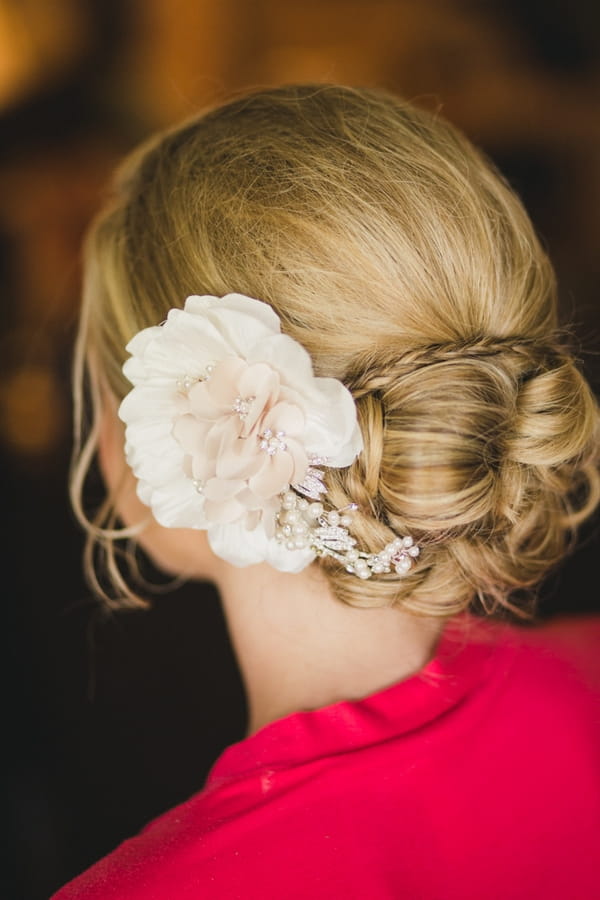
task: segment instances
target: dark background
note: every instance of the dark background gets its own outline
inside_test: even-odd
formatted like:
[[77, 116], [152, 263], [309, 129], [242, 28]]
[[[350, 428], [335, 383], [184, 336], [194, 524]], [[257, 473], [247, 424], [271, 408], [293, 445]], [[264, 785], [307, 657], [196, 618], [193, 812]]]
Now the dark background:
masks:
[[[221, 749], [244, 734], [245, 710], [240, 682], [215, 593], [207, 587], [189, 586], [156, 598], [151, 611], [107, 616], [89, 594], [81, 575], [82, 539], [65, 500], [70, 434], [69, 370], [79, 291], [80, 238], [102, 195], [103, 185], [118, 158], [144, 135], [244, 86], [310, 79], [387, 86], [422, 104], [437, 107], [490, 153], [520, 193], [555, 263], [564, 317], [574, 320], [584, 366], [596, 392], [600, 386], [600, 317], [598, 313], [600, 212], [600, 8], [596, 2], [448, 2], [444, 0], [220, 0], [0, 0], [0, 444], [5, 709], [7, 855], [0, 894], [11, 900], [41, 900], [152, 817], [197, 790]], [[598, 519], [587, 527], [579, 550], [543, 588], [539, 601], [542, 618], [600, 611], [595, 575], [600, 540]]]

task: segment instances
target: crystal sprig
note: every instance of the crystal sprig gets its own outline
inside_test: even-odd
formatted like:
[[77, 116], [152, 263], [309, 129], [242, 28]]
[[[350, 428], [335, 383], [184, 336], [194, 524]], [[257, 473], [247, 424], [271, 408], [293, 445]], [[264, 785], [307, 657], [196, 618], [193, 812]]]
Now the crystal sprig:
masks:
[[343, 509], [326, 511], [323, 503], [318, 500], [312, 502], [305, 496], [299, 496], [295, 490], [286, 490], [281, 496], [281, 506], [276, 518], [276, 538], [290, 550], [312, 549], [318, 557], [330, 556], [339, 561], [349, 573], [355, 574], [362, 579], [368, 579], [373, 575], [390, 573], [393, 569], [397, 575], [404, 576], [410, 571], [419, 555], [420, 549], [409, 536], [395, 538], [376, 554], [360, 551], [357, 547], [357, 542], [348, 529], [352, 523], [352, 512], [359, 508], [353, 503]]

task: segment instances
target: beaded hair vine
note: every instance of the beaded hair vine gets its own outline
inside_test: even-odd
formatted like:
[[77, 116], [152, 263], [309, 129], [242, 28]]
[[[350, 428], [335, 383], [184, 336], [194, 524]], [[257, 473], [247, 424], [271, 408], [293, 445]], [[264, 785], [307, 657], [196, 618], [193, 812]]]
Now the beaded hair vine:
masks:
[[366, 580], [373, 575], [390, 573], [393, 569], [397, 575], [403, 576], [409, 572], [421, 552], [411, 536], [396, 537], [376, 554], [358, 550], [356, 540], [349, 531], [352, 525], [352, 513], [359, 508], [355, 502], [339, 510], [333, 509], [327, 511], [322, 501], [328, 493], [323, 481], [325, 473], [318, 466], [325, 465], [325, 460], [313, 459], [302, 484], [295, 484], [281, 495], [281, 507], [276, 516], [276, 538], [290, 550], [306, 547], [313, 549], [318, 557], [331, 556], [342, 564], [346, 571]]

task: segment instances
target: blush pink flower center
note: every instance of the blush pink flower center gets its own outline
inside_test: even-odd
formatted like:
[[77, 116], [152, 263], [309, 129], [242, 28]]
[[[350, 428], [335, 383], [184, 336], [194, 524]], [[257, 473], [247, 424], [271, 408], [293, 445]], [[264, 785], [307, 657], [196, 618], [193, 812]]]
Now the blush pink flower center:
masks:
[[204, 511], [208, 521], [223, 524], [244, 521], [247, 527], [254, 528], [267, 512], [271, 516], [277, 507], [277, 497], [289, 484], [303, 481], [309, 462], [303, 443], [305, 420], [301, 395], [282, 384], [278, 373], [266, 363], [250, 363], [238, 357], [228, 357], [215, 364], [209, 376], [179, 390], [172, 432], [184, 453], [184, 470], [200, 487], [204, 495]]

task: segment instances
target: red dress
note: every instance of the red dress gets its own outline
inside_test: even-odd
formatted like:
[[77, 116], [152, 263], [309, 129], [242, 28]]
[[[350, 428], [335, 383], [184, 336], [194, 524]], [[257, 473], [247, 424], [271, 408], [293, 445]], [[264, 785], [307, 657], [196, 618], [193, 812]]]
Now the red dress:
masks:
[[432, 661], [419, 674], [367, 698], [286, 716], [226, 750], [214, 765], [201, 792], [159, 818], [54, 895], [53, 900], [214, 900], [332, 900], [379, 900], [397, 898], [412, 900], [590, 900], [600, 894], [600, 618], [591, 617], [527, 631], [468, 619], [463, 635], [448, 626]]

